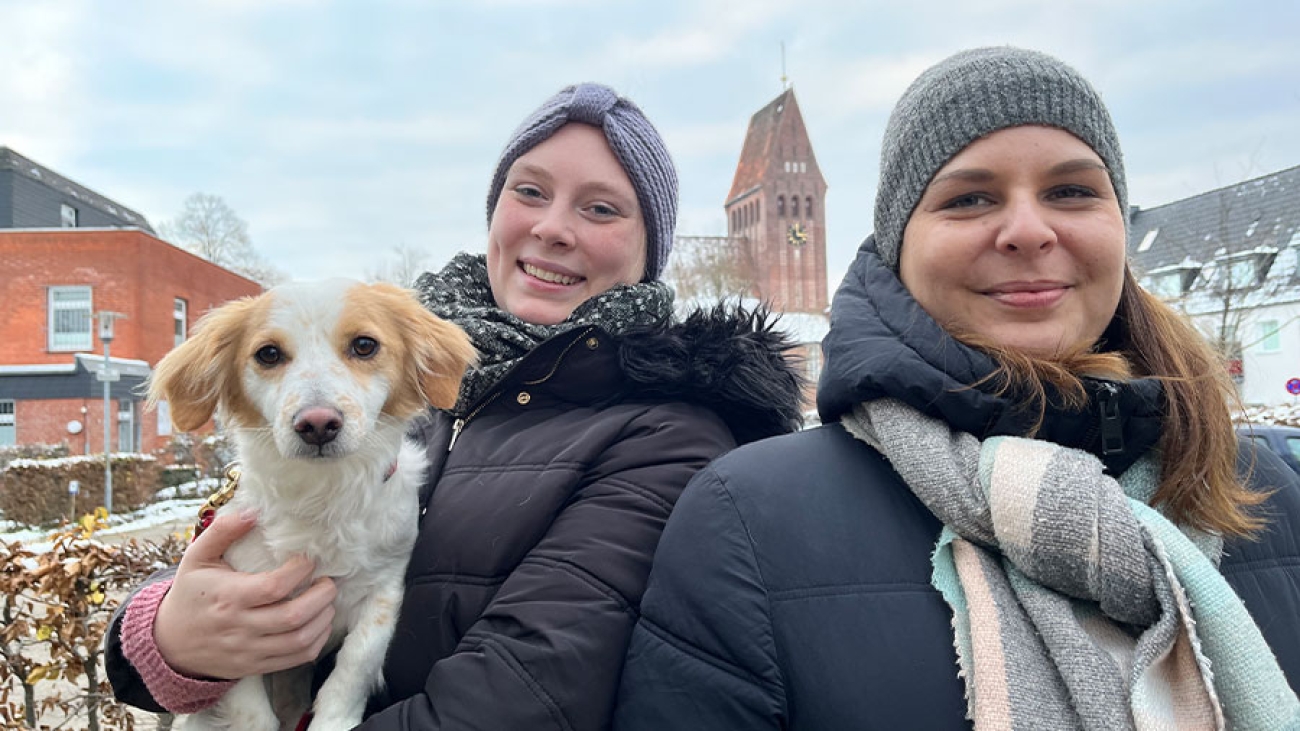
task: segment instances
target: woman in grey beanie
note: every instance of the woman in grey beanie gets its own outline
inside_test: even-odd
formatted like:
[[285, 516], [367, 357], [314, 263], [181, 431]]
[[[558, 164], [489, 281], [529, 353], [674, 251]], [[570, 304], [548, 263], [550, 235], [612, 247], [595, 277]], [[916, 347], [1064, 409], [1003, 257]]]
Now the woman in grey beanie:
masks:
[[616, 731], [689, 728], [714, 730], [1011, 729], [1300, 729], [1300, 486], [1269, 451], [1241, 455], [1250, 472], [1237, 473], [1239, 447], [1227, 411], [1234, 390], [1220, 361], [1188, 322], [1138, 286], [1126, 263], [1126, 184], [1115, 128], [1098, 93], [1073, 68], [1043, 53], [1000, 46], [957, 53], [923, 73], [904, 93], [888, 122], [882, 150], [875, 228], [834, 298], [817, 401], [824, 426], [733, 451], [694, 477], [664, 530], [625, 668], [615, 720]]
[[[419, 526], [393, 642], [362, 729], [459, 729], [599, 731], [608, 727], [620, 669], [658, 536], [677, 497], [694, 471], [735, 445], [791, 431], [800, 421], [801, 382], [784, 356], [788, 345], [760, 314], [722, 308], [675, 320], [670, 289], [659, 280], [672, 245], [677, 187], [673, 164], [656, 129], [634, 104], [601, 84], [565, 87], [530, 115], [510, 138], [490, 179], [486, 254], [458, 254], [442, 271], [420, 276], [415, 289], [424, 306], [467, 331], [480, 356], [462, 380], [455, 407], [429, 411], [416, 430], [430, 456]], [[331, 580], [323, 577], [295, 598], [303, 568], [287, 564], [268, 578], [182, 562], [130, 601], [109, 632], [107, 665], [118, 697], [142, 708], [191, 712], [213, 703], [231, 684], [218, 680], [283, 669], [312, 659], [328, 635]], [[218, 557], [242, 527], [217, 520], [198, 540]]]

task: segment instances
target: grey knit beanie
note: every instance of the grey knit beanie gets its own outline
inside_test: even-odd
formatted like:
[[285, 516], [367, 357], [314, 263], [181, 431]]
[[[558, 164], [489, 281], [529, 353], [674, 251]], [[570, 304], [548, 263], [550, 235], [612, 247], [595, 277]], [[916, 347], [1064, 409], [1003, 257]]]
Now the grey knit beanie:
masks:
[[658, 279], [666, 266], [673, 242], [678, 199], [678, 184], [675, 168], [664, 142], [652, 124], [635, 104], [603, 84], [583, 83], [564, 88], [529, 116], [511, 136], [497, 164], [487, 198], [487, 217], [489, 226], [510, 166], [521, 156], [548, 138], [570, 121], [584, 123], [601, 129], [612, 151], [631, 181], [642, 213], [647, 235], [645, 282]]
[[1107, 168], [1128, 231], [1127, 191], [1121, 153], [1114, 125], [1099, 95], [1078, 72], [1057, 59], [1039, 52], [1008, 47], [989, 47], [959, 52], [927, 70], [910, 85], [891, 114], [883, 140], [874, 224], [877, 250], [885, 263], [897, 272], [904, 229], [932, 177], [949, 161], [972, 142], [999, 129], [1028, 124], [1052, 126], [1072, 133], [1095, 151]]

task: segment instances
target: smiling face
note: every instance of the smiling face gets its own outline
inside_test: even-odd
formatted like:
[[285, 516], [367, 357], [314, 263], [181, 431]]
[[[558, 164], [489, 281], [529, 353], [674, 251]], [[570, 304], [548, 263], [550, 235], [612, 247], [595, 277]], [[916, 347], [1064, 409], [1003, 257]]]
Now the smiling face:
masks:
[[619, 284], [633, 284], [643, 279], [646, 257], [646, 230], [632, 183], [612, 152], [602, 132], [594, 126], [571, 122], [512, 163], [490, 223], [487, 262], [492, 292], [499, 307], [533, 324], [556, 324], [567, 318], [580, 303]]
[[986, 337], [998, 345], [1045, 357], [1094, 345], [1112, 319], [1119, 302], [1126, 256], [1124, 223], [1110, 178], [1099, 156], [1081, 140], [1058, 128], [1022, 126], [999, 130], [972, 143], [942, 167], [929, 184], [903, 232], [899, 277], [923, 309], [947, 329]]

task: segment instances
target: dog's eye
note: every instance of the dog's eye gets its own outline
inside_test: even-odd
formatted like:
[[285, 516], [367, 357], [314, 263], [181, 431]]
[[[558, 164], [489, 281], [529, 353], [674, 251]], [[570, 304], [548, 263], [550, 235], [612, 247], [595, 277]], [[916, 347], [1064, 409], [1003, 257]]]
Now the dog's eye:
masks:
[[367, 359], [374, 356], [379, 351], [379, 343], [375, 339], [364, 336], [360, 336], [353, 339], [350, 346], [351, 352], [355, 356], [363, 359]]
[[259, 364], [270, 367], [280, 363], [283, 358], [282, 351], [277, 347], [273, 345], [268, 345], [259, 349], [253, 356]]

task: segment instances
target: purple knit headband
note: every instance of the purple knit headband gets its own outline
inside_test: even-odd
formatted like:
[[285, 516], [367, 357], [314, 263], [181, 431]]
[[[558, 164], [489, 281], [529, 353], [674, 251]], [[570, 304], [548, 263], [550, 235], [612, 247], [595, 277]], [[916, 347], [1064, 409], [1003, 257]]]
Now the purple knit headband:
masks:
[[567, 87], [545, 102], [520, 125], [507, 143], [497, 164], [487, 198], [487, 217], [489, 225], [508, 172], [515, 160], [551, 136], [567, 123], [574, 122], [589, 124], [602, 130], [610, 147], [632, 184], [641, 210], [647, 234], [647, 257], [644, 281], [656, 280], [662, 275], [672, 248], [676, 217], [678, 185], [675, 168], [666, 147], [656, 129], [635, 104], [602, 84], [584, 83]]

